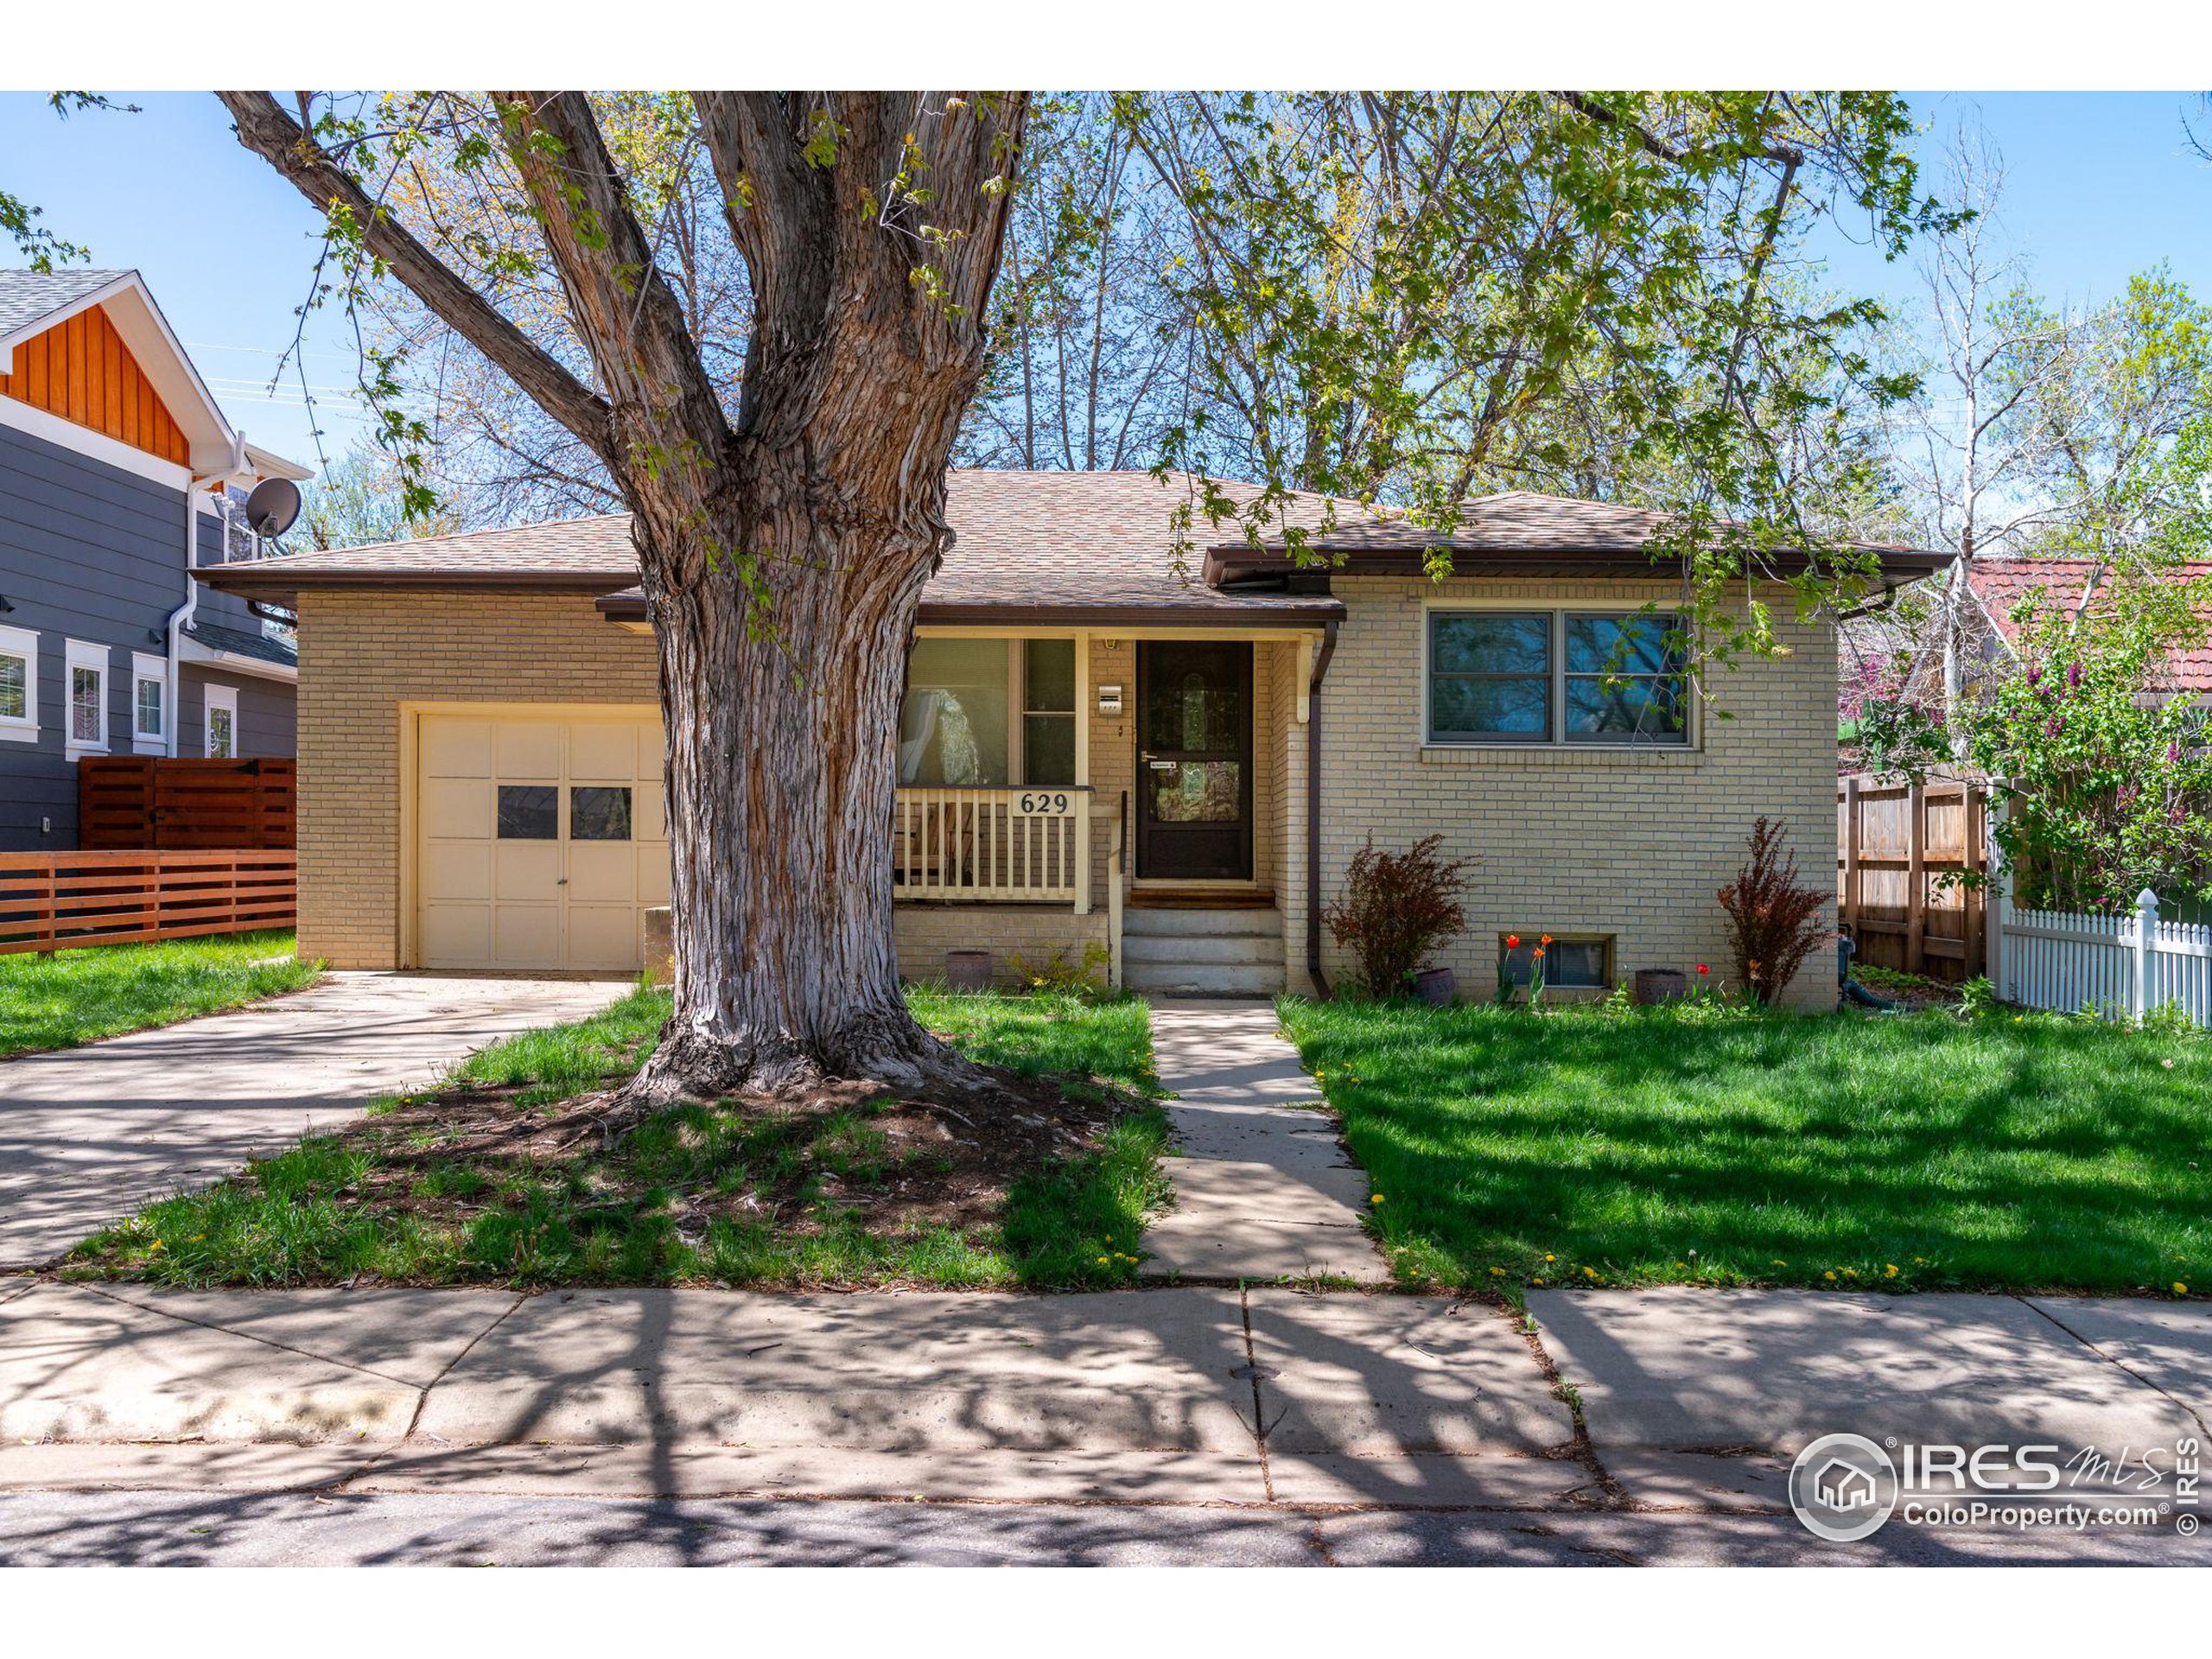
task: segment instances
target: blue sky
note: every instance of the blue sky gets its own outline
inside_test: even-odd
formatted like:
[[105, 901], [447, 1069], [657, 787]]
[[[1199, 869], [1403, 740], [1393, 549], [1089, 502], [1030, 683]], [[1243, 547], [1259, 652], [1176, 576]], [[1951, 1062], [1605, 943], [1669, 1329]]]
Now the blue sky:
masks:
[[[138, 267], [234, 422], [261, 444], [314, 465], [313, 424], [323, 428], [325, 453], [338, 455], [359, 423], [346, 396], [354, 371], [350, 342], [335, 317], [317, 318], [308, 340], [307, 378], [311, 386], [334, 389], [311, 422], [292, 377], [274, 399], [261, 391], [289, 339], [311, 270], [316, 218], [289, 186], [237, 146], [219, 105], [207, 93], [130, 94], [138, 115], [89, 112], [60, 121], [35, 93], [0, 93], [0, 185], [45, 208], [48, 223], [105, 266]], [[2177, 276], [2212, 296], [2212, 168], [2187, 150], [2181, 125], [2190, 95], [2171, 93], [1911, 93], [1912, 106], [1934, 129], [1923, 143], [1940, 143], [1963, 99], [1976, 103], [2008, 165], [2007, 229], [2034, 262], [2034, 279], [2050, 296], [2078, 299], [2108, 296], [2134, 271], [2167, 259]], [[1912, 293], [1909, 264], [1891, 264], [1837, 239], [1830, 273], [1839, 285], [1895, 299]]]

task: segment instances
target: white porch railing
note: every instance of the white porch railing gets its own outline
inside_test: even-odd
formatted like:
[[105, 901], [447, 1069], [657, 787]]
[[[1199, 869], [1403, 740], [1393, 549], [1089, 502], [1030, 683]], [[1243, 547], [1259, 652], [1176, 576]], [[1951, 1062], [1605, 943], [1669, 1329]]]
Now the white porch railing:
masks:
[[1998, 990], [2004, 1001], [2030, 1007], [2072, 1013], [2093, 1007], [2112, 1020], [2134, 1020], [2169, 1004], [2177, 1005], [2199, 1026], [2212, 1027], [2212, 926], [2161, 921], [2155, 895], [2147, 890], [2139, 895], [2135, 912], [2118, 917], [2015, 908], [2000, 889], [1993, 913], [1998, 952]]
[[893, 875], [899, 898], [944, 901], [1070, 902], [1077, 914], [1088, 914], [1090, 905], [1090, 790], [1085, 785], [979, 788], [924, 786], [901, 787], [896, 792], [893, 827]]

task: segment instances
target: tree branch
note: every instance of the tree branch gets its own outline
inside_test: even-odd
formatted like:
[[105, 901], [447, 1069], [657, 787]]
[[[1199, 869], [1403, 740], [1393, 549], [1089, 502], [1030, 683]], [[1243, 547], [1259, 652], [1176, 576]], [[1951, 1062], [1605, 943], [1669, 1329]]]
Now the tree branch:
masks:
[[384, 212], [354, 178], [265, 92], [225, 92], [217, 93], [232, 116], [241, 144], [264, 158], [327, 216], [341, 210], [355, 218], [368, 251], [384, 262], [429, 309], [515, 382], [556, 420], [611, 464], [614, 448], [608, 404], [505, 317], [396, 219]]

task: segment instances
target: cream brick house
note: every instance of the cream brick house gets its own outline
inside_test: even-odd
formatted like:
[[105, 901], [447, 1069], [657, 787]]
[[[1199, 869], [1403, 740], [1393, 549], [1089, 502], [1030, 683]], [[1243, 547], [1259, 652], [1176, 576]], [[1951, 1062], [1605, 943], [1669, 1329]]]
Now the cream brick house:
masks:
[[[1716, 894], [1757, 816], [1787, 821], [1803, 869], [1819, 880], [1834, 859], [1836, 669], [1830, 628], [1783, 624], [1786, 653], [1724, 674], [1715, 709], [1688, 685], [1664, 641], [1681, 576], [1648, 552], [1657, 521], [1637, 510], [1515, 493], [1469, 503], [1444, 582], [1423, 573], [1427, 535], [1347, 512], [1313, 543], [1330, 567], [1296, 569], [1281, 550], [1231, 545], [1179, 556], [1169, 515], [1188, 485], [1147, 474], [955, 473], [948, 507], [957, 541], [926, 592], [909, 664], [895, 819], [885, 828], [902, 969], [917, 977], [943, 973], [948, 950], [988, 948], [1001, 978], [1060, 954], [1141, 989], [1261, 993], [1341, 976], [1348, 964], [1315, 920], [1367, 836], [1395, 849], [1431, 833], [1478, 859], [1468, 930], [1440, 958], [1474, 996], [1495, 986], [1507, 935], [1554, 934], [1553, 981], [1600, 987], [1644, 968], [1725, 957]], [[609, 517], [268, 560], [200, 572], [208, 583], [298, 613], [301, 949], [346, 967], [518, 970], [635, 969], [644, 910], [667, 900], [655, 654], [625, 518]], [[1882, 549], [1886, 581], [1925, 575], [1942, 556]], [[1306, 499], [1292, 517], [1319, 526], [1324, 503]], [[1796, 990], [1808, 1001], [1827, 994], [1809, 970]]]

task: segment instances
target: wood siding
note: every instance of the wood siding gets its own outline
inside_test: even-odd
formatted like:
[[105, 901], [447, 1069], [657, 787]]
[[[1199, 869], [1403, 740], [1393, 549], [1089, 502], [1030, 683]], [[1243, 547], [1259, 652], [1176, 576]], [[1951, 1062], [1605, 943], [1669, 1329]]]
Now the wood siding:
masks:
[[176, 464], [188, 465], [188, 448], [183, 433], [101, 308], [95, 305], [14, 347], [12, 372], [0, 375], [0, 393]]

